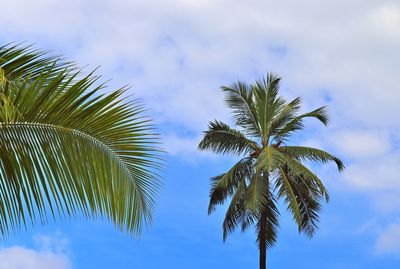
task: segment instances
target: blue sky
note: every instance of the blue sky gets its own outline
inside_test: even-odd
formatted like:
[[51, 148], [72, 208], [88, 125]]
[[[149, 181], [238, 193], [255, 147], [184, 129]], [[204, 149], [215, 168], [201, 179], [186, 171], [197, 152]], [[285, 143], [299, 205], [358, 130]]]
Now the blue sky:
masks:
[[0, 268], [43, 269], [130, 268], [257, 268], [258, 256], [253, 232], [235, 233], [223, 244], [221, 228], [224, 206], [211, 216], [207, 216], [209, 177], [225, 171], [235, 159], [197, 152], [197, 144], [209, 120], [220, 119], [229, 122], [229, 111], [225, 108], [219, 87], [240, 79], [250, 82], [272, 71], [283, 77], [281, 93], [288, 98], [302, 96], [306, 110], [328, 104], [331, 118], [330, 127], [324, 128], [313, 122], [307, 122], [308, 129], [295, 138], [292, 142], [324, 148], [345, 159], [347, 168], [343, 174], [336, 173], [332, 167], [313, 167], [325, 181], [331, 193], [331, 201], [321, 212], [320, 230], [311, 241], [298, 233], [294, 224], [283, 207], [278, 245], [268, 253], [269, 268], [286, 268], [293, 266], [309, 269], [319, 268], [394, 269], [400, 260], [400, 181], [398, 169], [400, 162], [400, 121], [398, 105], [400, 98], [398, 79], [400, 56], [400, 6], [398, 1], [312, 1], [289, 1], [249, 0], [245, 1], [209, 0], [89, 1], [15, 0], [2, 3], [0, 21], [2, 28], [0, 40], [3, 44], [13, 41], [31, 43], [54, 54], [60, 54], [90, 69], [100, 65], [99, 73], [106, 80], [111, 78], [109, 90], [128, 84], [133, 87], [129, 91], [144, 102], [160, 131], [168, 154], [163, 189], [160, 194], [153, 226], [144, 232], [141, 239], [133, 239], [116, 230], [106, 221], [65, 220], [28, 230], [3, 240], [0, 245]]

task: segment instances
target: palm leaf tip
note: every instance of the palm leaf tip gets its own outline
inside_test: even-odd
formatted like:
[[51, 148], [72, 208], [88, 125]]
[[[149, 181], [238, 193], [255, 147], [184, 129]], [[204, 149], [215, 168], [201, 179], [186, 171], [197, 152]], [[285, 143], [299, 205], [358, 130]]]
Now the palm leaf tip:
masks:
[[336, 163], [338, 169], [340, 172], [344, 171], [345, 167], [344, 163], [343, 162], [343, 161], [336, 157], [332, 160]]
[[328, 125], [329, 121], [329, 119], [327, 111], [327, 106], [323, 106], [319, 108], [306, 114], [307, 117], [314, 117], [316, 118], [326, 126]]

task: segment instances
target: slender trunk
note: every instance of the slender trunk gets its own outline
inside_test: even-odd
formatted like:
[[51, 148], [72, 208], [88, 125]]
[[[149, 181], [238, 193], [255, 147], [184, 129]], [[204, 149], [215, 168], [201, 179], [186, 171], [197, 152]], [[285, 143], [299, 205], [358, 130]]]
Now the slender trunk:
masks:
[[260, 227], [259, 234], [259, 261], [260, 269], [266, 269], [266, 221], [264, 211], [261, 215]]
[[[261, 210], [260, 218], [260, 222], [259, 239], [260, 240], [259, 245], [259, 261], [260, 269], [266, 269], [266, 247], [267, 219], [267, 211], [269, 210], [268, 205], [265, 205]], [[266, 199], [269, 199], [269, 177], [268, 173], [263, 173], [263, 177], [266, 183], [266, 189], [265, 191], [268, 198]]]

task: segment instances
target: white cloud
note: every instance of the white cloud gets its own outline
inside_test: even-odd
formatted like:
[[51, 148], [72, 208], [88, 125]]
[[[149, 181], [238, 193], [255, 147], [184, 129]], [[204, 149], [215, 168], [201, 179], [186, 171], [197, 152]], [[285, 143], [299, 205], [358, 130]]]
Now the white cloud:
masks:
[[[270, 70], [278, 72], [282, 75], [287, 88], [311, 103], [321, 100], [319, 89], [327, 87], [333, 100], [331, 112], [341, 116], [344, 121], [391, 127], [400, 125], [400, 119], [389, 117], [397, 112], [397, 101], [400, 97], [397, 84], [397, 71], [399, 39], [390, 34], [390, 28], [397, 29], [399, 8], [397, 2], [385, 1], [374, 2], [358, 1], [328, 1], [320, 2], [312, 0], [295, 3], [291, 1], [238, 1], [233, 4], [229, 1], [116, 1], [97, 1], [95, 6], [86, 1], [58, 2], [43, 0], [27, 3], [21, 0], [3, 3], [0, 22], [12, 30], [2, 35], [14, 39], [50, 44], [52, 48], [59, 47], [73, 58], [83, 64], [102, 64], [105, 73], [120, 83], [130, 82], [138, 93], [149, 101], [153, 110], [163, 115], [165, 120], [178, 122], [196, 131], [203, 130], [198, 123], [204, 123], [204, 119], [217, 117], [224, 109], [218, 86], [240, 78], [246, 80], [253, 79]], [[53, 10], [64, 10], [61, 14]]]
[[376, 24], [377, 25], [379, 26], [379, 30], [389, 36], [394, 37], [399, 37], [400, 34], [398, 30], [400, 26], [400, 7], [392, 4], [388, 4], [390, 5], [385, 5], [378, 9], [376, 13], [372, 17]]
[[372, 130], [368, 129], [362, 130], [354, 130], [350, 129], [350, 130], [339, 131], [332, 135], [330, 139], [332, 144], [334, 145], [349, 158], [365, 158], [377, 156], [388, 153], [391, 149], [391, 145], [390, 138], [388, 134], [381, 131]]
[[381, 190], [397, 190], [400, 194], [400, 186], [399, 171], [398, 169], [400, 161], [400, 154], [389, 154], [387, 155], [382, 155], [378, 157], [365, 160], [358, 160], [360, 161], [349, 165], [346, 170], [344, 175], [344, 179], [348, 182], [356, 187], [364, 190], [368, 190], [374, 192]]
[[62, 237], [58, 234], [53, 236], [38, 235], [34, 238], [39, 248], [27, 248], [22, 246], [0, 247], [0, 269], [67, 269], [72, 268], [70, 260], [67, 254], [66, 248], [68, 243], [66, 239]]
[[68, 258], [60, 254], [56, 254], [51, 252], [43, 251], [38, 251], [22, 247], [16, 246], [0, 249], [0, 268], [3, 269], [64, 269], [71, 268]]

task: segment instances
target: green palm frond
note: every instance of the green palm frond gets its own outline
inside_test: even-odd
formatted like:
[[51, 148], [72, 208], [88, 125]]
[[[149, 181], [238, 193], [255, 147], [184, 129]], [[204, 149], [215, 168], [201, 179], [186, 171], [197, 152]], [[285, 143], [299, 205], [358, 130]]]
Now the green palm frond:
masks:
[[238, 186], [232, 198], [229, 206], [226, 213], [223, 223], [223, 241], [225, 241], [228, 235], [233, 232], [236, 228], [241, 222], [249, 214], [246, 210], [244, 206], [244, 197], [246, 189], [245, 182], [241, 181]]
[[311, 171], [305, 166], [296, 160], [292, 159], [288, 159], [287, 165], [290, 170], [294, 175], [294, 176], [302, 178], [304, 180], [308, 180], [307, 185], [312, 185], [317, 186], [320, 193], [324, 196], [326, 201], [328, 202], [329, 200], [329, 196], [328, 192], [323, 183], [321, 179], [318, 177]]
[[261, 208], [268, 203], [268, 195], [269, 197], [270, 193], [268, 190], [268, 182], [266, 182], [262, 175], [261, 175], [257, 170], [245, 192], [245, 196], [244, 199], [245, 203], [244, 205], [246, 209], [247, 210], [256, 215], [259, 211], [260, 207]]
[[298, 96], [290, 102], [283, 105], [281, 107], [277, 112], [275, 117], [269, 121], [268, 127], [267, 127], [269, 131], [268, 134], [270, 136], [275, 136], [277, 132], [282, 129], [291, 121], [295, 118], [297, 117], [297, 113], [298, 113], [301, 107], [301, 100]]
[[30, 45], [26, 46], [19, 44], [9, 44], [0, 47], [0, 67], [4, 72], [4, 77], [10, 81], [20, 78], [25, 78], [29, 76], [32, 80], [39, 76], [42, 72], [47, 71], [49, 67], [52, 67], [53, 76], [57, 76], [60, 71], [67, 69], [74, 69], [74, 64], [65, 61], [57, 56], [49, 56], [47, 52], [41, 50], [35, 49]]
[[[27, 225], [27, 218], [34, 226], [37, 222], [46, 223], [50, 217], [67, 216], [101, 217], [110, 219], [117, 228], [133, 235], [139, 235], [145, 225], [151, 224], [155, 203], [156, 195], [160, 187], [160, 181], [157, 173], [161, 168], [161, 151], [159, 147], [159, 140], [150, 119], [143, 115], [144, 108], [137, 100], [126, 101], [121, 97], [127, 89], [123, 88], [109, 93], [102, 93], [103, 85], [95, 85], [98, 78], [91, 73], [82, 77], [81, 73], [58, 65], [57, 59], [31, 50], [9, 47], [0, 49], [0, 57], [9, 57], [5, 65], [20, 66], [19, 72], [13, 72], [11, 68], [3, 69], [11, 74], [0, 89], [0, 192], [3, 202], [0, 206], [0, 228], [3, 235]], [[28, 71], [22, 69], [28, 65]], [[26, 61], [25, 65], [18, 63]]]
[[271, 147], [264, 147], [261, 152], [258, 156], [256, 163], [256, 169], [264, 173], [270, 173], [270, 172], [280, 168], [287, 160], [287, 156], [284, 155], [277, 151], [275, 148]]
[[321, 201], [323, 198], [318, 186], [311, 181], [306, 179], [303, 177], [291, 174], [289, 169], [286, 167], [281, 170], [280, 178], [276, 181], [276, 187], [278, 191], [279, 198], [284, 198], [288, 209], [293, 215], [294, 219], [298, 226], [298, 232], [304, 232], [308, 237], [312, 237], [318, 227], [319, 217], [319, 212], [321, 205]]
[[292, 212], [294, 219], [298, 225], [299, 227], [299, 231], [301, 230], [302, 216], [300, 211], [300, 207], [298, 201], [298, 195], [296, 191], [296, 186], [294, 186], [294, 183], [297, 183], [291, 180], [291, 178], [285, 170], [284, 167], [280, 167], [279, 170], [279, 177], [276, 183], [277, 184], [276, 188], [278, 189], [278, 197], [280, 198], [284, 197], [285, 201], [288, 206], [288, 210]]
[[304, 119], [309, 118], [315, 118], [325, 125], [326, 127], [329, 122], [329, 119], [327, 115], [327, 111], [325, 106], [324, 106], [305, 114], [297, 115], [290, 121], [286, 123], [287, 124], [283, 126], [274, 130], [274, 136], [275, 140], [282, 140], [288, 137], [294, 133], [295, 132], [302, 130], [304, 127], [303, 123]]
[[323, 198], [321, 192], [320, 194], [319, 188], [311, 184], [308, 184], [307, 180], [297, 178], [295, 181], [294, 188], [301, 215], [301, 223], [299, 227], [299, 232], [304, 232], [307, 236], [311, 238], [315, 233], [318, 228], [319, 218], [319, 213], [321, 206], [321, 202]]
[[236, 124], [244, 129], [248, 135], [256, 137], [260, 135], [261, 131], [259, 123], [257, 118], [253, 100], [254, 96], [250, 86], [242, 82], [238, 82], [230, 87], [223, 86], [222, 89], [225, 94], [225, 100], [229, 108], [231, 108], [233, 113], [233, 117]]
[[326, 126], [327, 126], [329, 122], [329, 118], [327, 114], [327, 108], [328, 107], [324, 106], [302, 115], [298, 117], [301, 118], [306, 118], [310, 117], [318, 119], [318, 120]]
[[260, 122], [261, 136], [264, 145], [268, 145], [268, 136], [270, 132], [269, 127], [270, 123], [279, 113], [284, 107], [286, 103], [284, 99], [277, 95], [279, 87], [280, 78], [272, 74], [269, 74], [266, 81], [264, 80], [260, 81], [256, 81], [256, 84], [252, 87], [254, 94], [255, 98], [255, 108], [257, 115], [258, 121]]
[[230, 128], [227, 124], [219, 121], [209, 122], [209, 126], [208, 131], [204, 132], [204, 136], [198, 146], [200, 150], [210, 150], [217, 153], [228, 154], [226, 153], [237, 154], [244, 154], [256, 151], [258, 147], [257, 143], [247, 138], [238, 130]]
[[215, 210], [215, 206], [224, 202], [229, 196], [233, 195], [242, 181], [246, 184], [245, 181], [253, 177], [254, 173], [252, 167], [253, 162], [252, 158], [245, 158], [241, 160], [228, 171], [224, 174], [214, 177], [211, 180], [210, 200], [209, 204], [208, 213], [211, 214]]
[[280, 151], [297, 159], [302, 160], [310, 160], [310, 161], [326, 163], [331, 161], [335, 162], [339, 171], [341, 171], [345, 168], [343, 163], [341, 160], [334, 156], [322, 150], [310, 147], [296, 146], [284, 146], [280, 148]]

